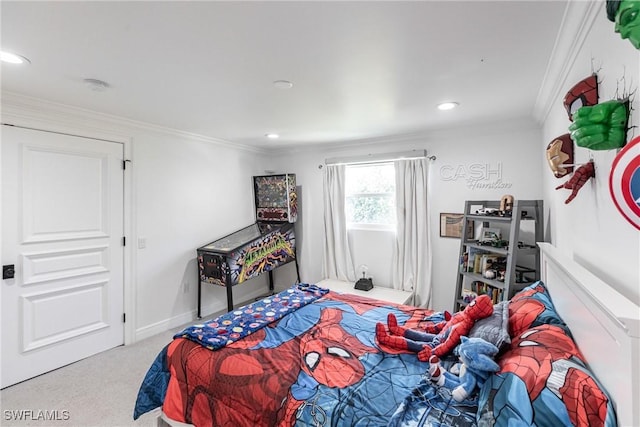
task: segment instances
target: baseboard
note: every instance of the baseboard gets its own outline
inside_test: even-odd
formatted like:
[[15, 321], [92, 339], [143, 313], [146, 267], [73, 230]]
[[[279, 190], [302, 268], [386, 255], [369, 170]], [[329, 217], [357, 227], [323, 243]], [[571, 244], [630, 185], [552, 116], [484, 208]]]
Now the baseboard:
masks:
[[192, 311], [178, 315], [162, 321], [136, 329], [134, 341], [135, 342], [163, 333], [194, 321], [196, 317], [196, 310], [192, 310]]
[[[197, 322], [197, 310], [195, 309], [188, 312], [136, 329], [135, 334], [134, 342], [136, 342], [170, 330], [179, 328], [187, 324]], [[213, 318], [227, 311], [226, 301], [215, 300], [208, 304], [203, 304], [201, 311], [204, 320]], [[257, 288], [245, 294], [240, 294], [236, 296], [239, 300], [235, 305], [236, 308], [250, 303], [267, 295], [268, 290], [261, 288]], [[283, 289], [276, 288], [274, 292], [278, 292]]]

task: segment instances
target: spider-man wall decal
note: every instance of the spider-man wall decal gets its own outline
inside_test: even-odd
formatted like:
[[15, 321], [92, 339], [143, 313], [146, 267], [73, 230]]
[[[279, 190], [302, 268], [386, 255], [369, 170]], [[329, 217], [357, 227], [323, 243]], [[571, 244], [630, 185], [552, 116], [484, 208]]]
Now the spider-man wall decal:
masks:
[[563, 104], [568, 114], [570, 120], [573, 121], [573, 114], [580, 108], [584, 106], [592, 106], [598, 104], [598, 88], [597, 75], [593, 73], [592, 75], [582, 80], [575, 85], [567, 92], [563, 101]]

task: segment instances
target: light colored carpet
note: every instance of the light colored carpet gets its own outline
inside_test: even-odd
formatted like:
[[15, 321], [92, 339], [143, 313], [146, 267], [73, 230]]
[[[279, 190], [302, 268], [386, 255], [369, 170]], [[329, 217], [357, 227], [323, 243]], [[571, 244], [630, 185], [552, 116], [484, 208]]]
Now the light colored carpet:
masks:
[[[53, 426], [80, 427], [107, 426], [112, 427], [128, 426], [139, 427], [155, 427], [159, 409], [146, 414], [134, 422], [132, 415], [138, 389], [145, 374], [158, 353], [171, 339], [172, 335], [183, 328], [179, 328], [175, 331], [169, 331], [141, 341], [129, 346], [121, 346], [7, 388], [0, 391], [0, 404], [2, 411], [0, 425], [22, 427], [32, 426], [45, 427]], [[15, 420], [17, 414], [21, 413], [28, 418], [29, 410], [36, 418], [39, 411], [47, 411], [58, 415], [59, 420]]]

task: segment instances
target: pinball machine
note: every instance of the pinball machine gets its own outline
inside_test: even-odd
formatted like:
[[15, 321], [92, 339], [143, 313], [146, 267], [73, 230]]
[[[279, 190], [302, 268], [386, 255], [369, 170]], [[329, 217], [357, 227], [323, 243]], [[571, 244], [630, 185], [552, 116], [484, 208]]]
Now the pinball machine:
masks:
[[273, 270], [294, 261], [298, 283], [300, 280], [296, 252], [295, 223], [297, 219], [297, 198], [295, 174], [253, 176], [253, 185], [256, 215], [256, 222], [250, 225], [198, 248], [197, 255], [199, 273], [198, 294], [198, 318], [201, 318], [202, 283], [226, 287], [227, 305], [228, 312], [233, 310], [233, 287], [264, 273], [269, 273], [269, 292], [274, 293]]

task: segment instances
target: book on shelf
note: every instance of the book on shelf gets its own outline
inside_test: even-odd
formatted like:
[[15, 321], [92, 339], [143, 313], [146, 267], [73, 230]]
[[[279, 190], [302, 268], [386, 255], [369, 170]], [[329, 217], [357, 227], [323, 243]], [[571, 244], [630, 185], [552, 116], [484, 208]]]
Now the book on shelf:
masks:
[[479, 273], [479, 265], [482, 254], [487, 253], [481, 249], [470, 247], [468, 250], [468, 259], [466, 271], [468, 272]]
[[503, 299], [503, 290], [494, 287], [484, 282], [480, 281], [473, 281], [470, 285], [468, 289], [464, 288], [461, 296], [464, 301], [465, 295], [475, 295], [474, 298], [480, 295], [488, 295], [495, 305]]

